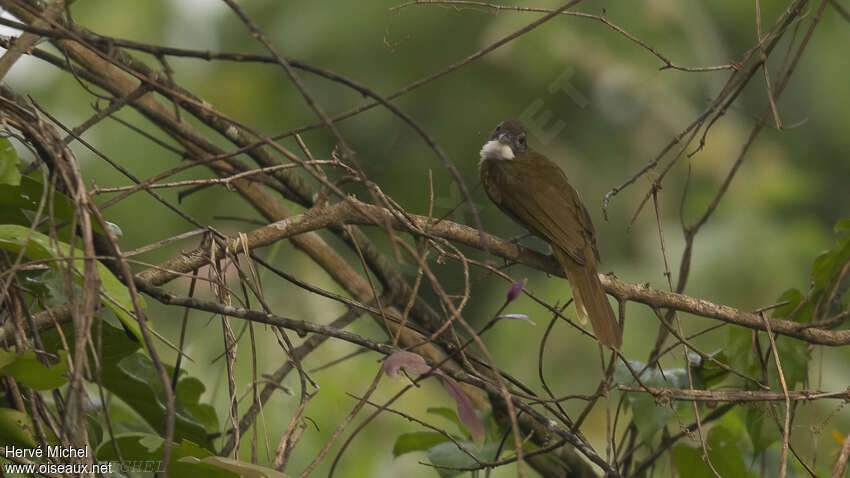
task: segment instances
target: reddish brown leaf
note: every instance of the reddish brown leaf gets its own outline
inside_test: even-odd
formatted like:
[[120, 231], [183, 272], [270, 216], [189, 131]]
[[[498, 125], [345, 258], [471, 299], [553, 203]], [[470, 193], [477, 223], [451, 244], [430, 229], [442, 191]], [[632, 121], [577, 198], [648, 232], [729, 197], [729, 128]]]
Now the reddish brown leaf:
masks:
[[398, 351], [388, 356], [384, 363], [384, 368], [386, 375], [395, 380], [399, 379], [398, 373], [399, 369], [405, 369], [408, 373], [420, 374], [428, 372], [431, 368], [420, 355], [406, 351]]
[[444, 386], [447, 391], [457, 403], [458, 417], [466, 428], [476, 446], [480, 449], [482, 448], [485, 440], [485, 429], [483, 424], [475, 412], [475, 410], [469, 398], [463, 391], [454, 379], [446, 375], [441, 375]]

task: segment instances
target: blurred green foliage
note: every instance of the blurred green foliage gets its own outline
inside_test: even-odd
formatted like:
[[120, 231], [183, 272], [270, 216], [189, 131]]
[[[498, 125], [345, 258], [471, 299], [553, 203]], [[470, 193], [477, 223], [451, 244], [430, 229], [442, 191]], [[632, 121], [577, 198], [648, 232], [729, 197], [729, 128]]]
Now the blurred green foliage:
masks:
[[[646, 177], [613, 198], [606, 222], [599, 207], [603, 195], [647, 163], [708, 104], [730, 73], [726, 71], [694, 73], [660, 69], [659, 59], [598, 21], [562, 16], [491, 54], [394, 101], [439, 140], [470, 186], [477, 184], [478, 151], [492, 127], [502, 119], [520, 116], [535, 104], [551, 114], [550, 126], [560, 123], [564, 128], [550, 141], [532, 137], [531, 144], [561, 164], [588, 206], [595, 223], [603, 262], [599, 269], [627, 280], [667, 288], [654, 213], [648, 208], [630, 225], [630, 219], [651, 183]], [[840, 45], [850, 42], [848, 24], [829, 7], [777, 108], [787, 128], [762, 132], [712, 219], [697, 237], [687, 294], [751, 311], [779, 300], [800, 300], [808, 290], [812, 259], [833, 244], [832, 225], [850, 214], [850, 134], [850, 95], [847, 91], [850, 63]], [[243, 3], [282, 54], [338, 72], [386, 94], [449, 65], [538, 18], [540, 14], [430, 5], [388, 11], [396, 2], [297, 2], [253, 1]], [[584, 1], [574, 10], [601, 14], [678, 63], [689, 67], [722, 64], [737, 59], [756, 42], [752, 3], [654, 0], [643, 2]], [[263, 53], [261, 47], [222, 2], [198, 0], [99, 1], [75, 2], [71, 8], [75, 21], [98, 33], [150, 43], [204, 50]], [[416, 133], [384, 109], [378, 108], [338, 124], [370, 178], [411, 213], [426, 213], [429, 206], [429, 173], [433, 174], [436, 214], [446, 214], [462, 199], [439, 160]], [[222, 111], [271, 135], [317, 120], [279, 67], [169, 58], [175, 80]], [[683, 245], [679, 219], [692, 223], [712, 200], [753, 125], [768, 103], [763, 81], [755, 78], [731, 110], [711, 129], [704, 150], [675, 167], [659, 196], [662, 223], [675, 280]], [[299, 470], [307, 465], [354, 401], [344, 392], [361, 393], [379, 368], [375, 354], [364, 354], [313, 375], [322, 388], [306, 412], [315, 424], [307, 429], [288, 469]], [[77, 125], [92, 114], [91, 98], [73, 77], [25, 57], [6, 78], [11, 88], [27, 93], [67, 125]], [[403, 420], [384, 415], [368, 427], [343, 457], [347, 476], [393, 476], [421, 469], [415, 452], [393, 460], [393, 444], [400, 433], [422, 431]], [[547, 377], [556, 393], [593, 393], [599, 374], [597, 346], [559, 325], [545, 354]], [[212, 403], [224, 423], [228, 402], [219, 324], [194, 312], [189, 326], [188, 373], [207, 385], [201, 401]], [[109, 119], [84, 134], [86, 140], [142, 178], [179, 165], [181, 159]], [[124, 232], [121, 248], [130, 250], [194, 228], [145, 194], [137, 194], [104, 211]], [[515, 344], [538, 344], [542, 329], [503, 320], [486, 338], [487, 346], [508, 372], [530, 377], [537, 364], [536, 347], [521, 351]], [[217, 217], [259, 218], [236, 194], [210, 188], [185, 198], [180, 206], [199, 221], [231, 233], [253, 227]], [[343, 311], [340, 306], [270, 277], [262, 278], [269, 302], [291, 316], [326, 323]], [[267, 461], [299, 398], [279, 393], [267, 404], [259, 433], [260, 458]], [[644, 359], [657, 331], [657, 319], [641, 306], [629, 304], [624, 354]], [[344, 111], [366, 101], [358, 93], [306, 73], [299, 74], [318, 102], [329, 114]], [[464, 316], [482, 325], [499, 306], [507, 284], [473, 273], [475, 292]], [[263, 252], [301, 279], [340, 293], [328, 276], [286, 243]], [[847, 349], [819, 349], [819, 380], [808, 387], [832, 390], [845, 388]], [[707, 435], [717, 463], [737, 464], [724, 454], [736, 448], [745, 427], [731, 416]], [[514, 265], [507, 271], [516, 278], [529, 276], [529, 289], [551, 303], [569, 297], [567, 283]], [[75, 142], [87, 180], [105, 186], [129, 184], [127, 179]], [[824, 402], [805, 405], [798, 420], [846, 434], [850, 421]], [[488, 231], [507, 237], [523, 233], [476, 190], [474, 199]], [[258, 326], [259, 374], [274, 370], [284, 359], [270, 331]], [[831, 463], [831, 449], [801, 427], [794, 438], [806, 457], [816, 455], [818, 464]], [[166, 336], [177, 337], [179, 320], [172, 309], [149, 303], [151, 323]], [[334, 145], [329, 133], [320, 129], [303, 135], [316, 158], [328, 157]], [[331, 342], [305, 361], [308, 369], [347, 354], [353, 347]], [[241, 344], [236, 381], [243, 392], [254, 378], [246, 341]], [[136, 257], [149, 264], [164, 261], [195, 243], [178, 242]], [[447, 290], [460, 291], [463, 284], [457, 263], [435, 266]], [[715, 350], [736, 340], [722, 329], [694, 339], [705, 350]], [[589, 416], [588, 438], [604, 448], [604, 411], [600, 407]], [[525, 313], [539, 324], [550, 315], [524, 296], [506, 312]], [[423, 404], [451, 404], [439, 387], [427, 382], [415, 397]], [[683, 443], [674, 450], [675, 463], [690, 468], [702, 453]], [[156, 138], [171, 142], [132, 110], [124, 109], [116, 116], [142, 126]], [[771, 25], [786, 4], [762, 2], [763, 25]], [[376, 325], [361, 319], [353, 331], [381, 338]], [[667, 368], [683, 367], [684, 359], [677, 351], [661, 362]], [[394, 384], [382, 384], [373, 400], [386, 399], [397, 391]], [[687, 332], [704, 328], [706, 320], [683, 317]], [[170, 179], [175, 180], [210, 176], [196, 167]], [[462, 207], [450, 218], [472, 225], [471, 214]], [[781, 53], [767, 62], [772, 75], [780, 68]], [[805, 377], [807, 361], [797, 352], [799, 375]], [[177, 204], [177, 190], [162, 190], [163, 197]], [[556, 8], [558, 2], [542, 1], [527, 6]], [[378, 244], [387, 244], [380, 231], [368, 231]], [[242, 457], [250, 457], [250, 440], [243, 440]], [[570, 402], [564, 408], [572, 414], [584, 405]], [[155, 58], [138, 55], [154, 68], [160, 67]], [[423, 407], [413, 405], [411, 413], [424, 418]], [[515, 470], [505, 468], [492, 476], [510, 476]], [[185, 280], [169, 285], [185, 293]], [[284, 385], [298, 389], [294, 373]], [[411, 277], [416, 268], [401, 266]], [[283, 145], [298, 150], [289, 138]]]

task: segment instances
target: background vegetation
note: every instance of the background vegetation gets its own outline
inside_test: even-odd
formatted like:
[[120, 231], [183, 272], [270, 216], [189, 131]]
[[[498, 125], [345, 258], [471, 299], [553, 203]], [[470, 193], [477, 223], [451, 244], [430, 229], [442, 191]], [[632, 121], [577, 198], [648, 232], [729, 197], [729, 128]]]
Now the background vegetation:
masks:
[[[600, 271], [659, 291], [674, 289], [685, 274], [684, 295], [749, 312], [781, 303], [766, 314], [840, 334], [848, 306], [848, 205], [850, 201], [850, 109], [847, 7], [842, 1], [740, 2], [667, 1], [612, 3], [586, 0], [568, 9], [590, 16], [557, 16], [509, 42], [391, 101], [437, 142], [465, 181], [486, 232], [506, 239], [525, 233], [491, 205], [477, 185], [478, 151], [497, 122], [509, 118], [541, 120], [531, 145], [559, 162], [591, 211], [602, 256]], [[784, 402], [700, 402], [699, 417], [713, 416], [699, 431], [681, 432], [696, 419], [694, 404], [676, 397], [618, 390], [616, 385], [637, 386], [621, 360], [607, 385], [612, 391], [590, 408], [580, 435], [610, 464], [612, 435], [620, 473], [673, 474], [713, 476], [699, 446], [707, 442], [720, 476], [775, 476], [786, 466], [789, 477], [831, 474], [850, 426], [842, 400], [795, 401], [788, 439], [783, 439]], [[548, 14], [475, 2], [292, 2], [256, 1], [240, 5], [280, 56], [332, 71], [385, 96], [486, 48]], [[69, 243], [68, 222], [83, 228], [78, 212], [99, 207], [105, 220], [118, 227], [121, 252], [133, 251], [131, 269], [139, 274], [202, 246], [200, 234], [165, 243], [159, 241], [208, 226], [229, 239], [273, 221], [235, 185], [185, 185], [154, 190], [195, 224], [142, 191], [105, 206], [115, 195], [97, 189], [135, 184], [102, 154], [142, 181], [209, 154], [135, 106], [138, 96], [82, 133], [82, 141], [68, 141], [83, 182], [56, 188], [69, 197], [67, 207], [42, 210], [44, 236]], [[385, 411], [351, 434], [374, 409], [367, 405], [334, 442], [335, 430], [378, 376], [384, 354], [332, 338], [299, 362], [318, 387], [303, 384], [304, 375], [289, 373], [241, 442], [239, 459], [299, 475], [328, 443], [333, 445], [312, 474], [326, 476], [347, 438], [352, 437], [335, 472], [347, 476], [434, 476], [435, 451], [393, 454], [403, 434], [427, 431], [420, 425]], [[300, 135], [315, 160], [342, 160], [322, 168], [341, 192], [384, 208], [372, 184], [402, 210], [476, 227], [475, 215], [453, 177], [416, 129], [382, 106], [333, 123], [355, 155], [350, 158], [326, 126], [307, 129]], [[162, 455], [161, 444], [142, 451], [140, 436], [160, 436], [168, 400], [154, 363], [175, 364], [185, 310], [149, 293], [144, 299], [158, 359], [125, 338], [113, 315], [133, 326], [131, 292], [114, 283], [127, 311], [112, 314], [101, 306], [91, 329], [91, 344], [103, 343], [102, 364], [83, 371], [89, 443], [98, 450], [98, 461], [116, 460], [113, 440], [126, 457]], [[231, 402], [241, 418], [253, 401], [252, 382], [261, 388], [288, 358], [273, 327], [232, 318], [223, 333], [222, 316], [205, 309], [190, 312], [185, 331], [182, 390], [179, 385], [174, 456], [219, 454], [232, 431]], [[60, 24], [33, 24], [38, 2], [3, 0], [4, 18], [48, 30], [34, 47], [97, 77], [105, 75], [57, 43], [72, 31], [203, 52], [271, 55], [227, 1], [76, 1], [55, 16]], [[89, 36], [104, 59], [128, 53], [170, 87], [177, 85], [217, 113], [270, 137], [321, 121], [280, 64], [153, 54]], [[524, 251], [503, 264], [500, 246], [489, 254], [452, 236], [461, 253], [509, 273], [509, 281], [482, 267], [471, 268], [469, 300], [462, 303], [463, 318], [477, 331], [501, 308], [509, 283], [527, 277], [526, 295], [509, 304], [504, 312], [526, 314], [536, 325], [502, 320], [482, 337], [496, 365], [542, 395], [537, 356], [553, 313], [544, 304], [563, 304], [571, 297], [567, 282]], [[4, 76], [4, 129], [37, 194], [58, 173], [18, 118], [38, 118], [64, 137], [61, 125], [75, 128], [122, 96], [82, 73], [74, 75], [27, 51]], [[238, 269], [249, 276], [274, 315], [324, 325], [345, 314], [351, 305], [310, 291], [304, 284], [365, 303], [288, 240], [274, 240], [254, 254], [301, 283], [283, 278], [255, 262], [220, 260], [214, 270], [200, 266], [194, 293], [199, 300], [226, 303], [263, 311], [253, 292], [241, 290]], [[778, 351], [788, 389], [841, 392], [847, 389], [848, 340], [827, 347], [805, 337], [759, 334], [760, 358], [753, 347], [753, 329], [680, 312], [675, 319], [687, 336], [714, 327], [691, 341], [697, 349], [782, 393], [771, 350]], [[2, 279], [6, 344], [51, 352], [50, 361], [58, 361], [61, 337], [47, 326], [40, 346], [26, 327], [15, 329], [14, 289], [31, 315], [85, 296], [64, 267], [23, 270], [28, 261], [68, 255], [45, 244], [42, 256], [16, 260], [24, 241], [17, 230], [6, 230]], [[418, 295], [444, 321], [450, 314], [443, 296], [397, 239], [418, 250], [456, 308], [464, 291], [464, 268], [444, 243], [400, 232], [389, 236], [385, 225], [361, 227], [364, 236], [409, 286], [422, 282]], [[559, 321], [542, 353], [546, 382], [555, 395], [595, 395], [605, 371], [596, 342]], [[644, 386], [691, 389], [685, 369], [690, 364], [697, 387], [721, 393], [753, 388], [753, 383], [707, 364], [678, 345], [644, 373]], [[74, 395], [73, 372], [58, 373], [57, 383], [27, 384], [22, 377], [45, 374], [33, 355], [22, 373], [6, 370], [7, 407], [31, 416], [33, 403], [46, 403], [46, 414], [63, 417], [56, 404]], [[452, 417], [458, 406], [436, 379], [429, 379], [389, 406], [464, 438], [466, 427], [456, 427], [429, 407]], [[638, 373], [650, 361], [660, 318], [644, 300], [629, 298], [622, 355]], [[369, 102], [362, 92], [301, 69], [296, 76], [322, 110], [332, 116]], [[233, 152], [237, 147], [181, 98], [160, 89], [155, 98], [218, 148]], [[374, 267], [367, 275], [357, 251], [339, 235], [323, 229], [320, 236], [360, 275], [385, 292], [392, 291]], [[36, 208], [20, 206], [21, 188], [3, 192], [5, 223], [31, 227]], [[550, 454], [546, 464], [521, 467], [526, 476], [578, 476], [587, 471]], [[391, 342], [381, 325], [366, 313], [345, 329], [378, 342]], [[314, 197], [292, 202], [270, 178], [258, 187], [298, 215]], [[294, 416], [299, 438], [287, 461], [275, 463], [275, 450]], [[158, 182], [226, 177], [221, 169], [193, 166]], [[502, 458], [515, 454], [505, 414], [486, 443], [503, 443]], [[381, 380], [368, 400], [383, 405], [408, 384]], [[187, 297], [192, 279], [183, 275], [162, 286], [174, 294]], [[576, 419], [589, 402], [578, 399], [563, 402], [563, 414]], [[313, 192], [322, 188], [314, 173], [290, 168]], [[637, 180], [611, 198], [603, 218], [603, 197], [633, 176]], [[277, 144], [307, 159], [291, 134]], [[386, 294], [382, 306], [403, 308], [408, 298]], [[490, 476], [517, 476], [517, 464], [496, 467]], [[724, 87], [753, 67], [755, 73], [724, 96]], [[14, 403], [13, 383], [38, 392]], [[758, 30], [771, 50], [762, 71]], [[82, 338], [77, 319], [64, 325], [68, 336]], [[521, 245], [548, 253], [544, 243], [527, 237]], [[689, 253], [685, 227], [700, 223]], [[553, 10], [562, 4], [543, 1], [521, 6]], [[21, 440], [60, 441], [48, 431]], [[420, 435], [411, 447], [425, 449], [433, 435]], [[416, 308], [410, 317], [419, 328], [430, 329]], [[264, 146], [270, 158], [290, 163], [276, 148]], [[125, 285], [118, 261], [103, 261]], [[681, 133], [706, 111], [694, 135]], [[81, 201], [79, 186], [91, 191], [92, 205]], [[250, 168], [260, 167], [244, 154], [235, 158]], [[303, 390], [317, 393], [299, 410]], [[670, 318], [667, 303], [655, 305], [660, 316]], [[112, 333], [116, 351], [98, 336]], [[303, 342], [293, 329], [288, 332], [294, 347]], [[7, 26], [3, 42], [21, 31]], [[343, 198], [324, 189], [333, 205]], [[470, 334], [456, 324], [462, 343]], [[659, 156], [676, 136], [682, 141]], [[656, 167], [634, 175], [660, 157]], [[127, 366], [126, 356], [145, 362]]]

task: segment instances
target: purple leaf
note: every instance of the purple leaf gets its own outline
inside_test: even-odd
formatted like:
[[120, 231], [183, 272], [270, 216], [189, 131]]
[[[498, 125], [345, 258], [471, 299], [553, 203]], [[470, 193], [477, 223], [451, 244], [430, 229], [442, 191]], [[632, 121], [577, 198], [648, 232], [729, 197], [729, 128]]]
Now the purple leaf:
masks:
[[511, 302], [517, 299], [521, 294], [528, 281], [528, 278], [524, 278], [519, 281], [511, 283], [508, 289], [507, 294], [507, 301]]
[[431, 368], [420, 355], [406, 351], [397, 351], [387, 357], [383, 365], [386, 375], [395, 380], [399, 380], [398, 371], [402, 368], [411, 373], [420, 374], [428, 372]]
[[506, 319], [519, 320], [527, 322], [533, 325], [536, 325], [527, 315], [523, 314], [504, 314], [498, 316], [497, 319]]
[[457, 403], [458, 417], [466, 428], [476, 446], [480, 449], [482, 448], [485, 440], [485, 430], [483, 424], [477, 415], [469, 398], [454, 379], [446, 375], [441, 375], [444, 386], [447, 391]]

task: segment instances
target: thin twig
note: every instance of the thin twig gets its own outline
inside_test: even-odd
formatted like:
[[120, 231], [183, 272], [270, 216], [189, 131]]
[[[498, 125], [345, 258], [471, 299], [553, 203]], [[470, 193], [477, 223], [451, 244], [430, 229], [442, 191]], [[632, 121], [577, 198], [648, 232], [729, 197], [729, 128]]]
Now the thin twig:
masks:
[[783, 438], [783, 443], [780, 458], [779, 478], [785, 478], [787, 470], [787, 457], [789, 444], [791, 423], [791, 401], [788, 389], [775, 341], [771, 329], [764, 312], [759, 313], [765, 322], [766, 331], [770, 344], [785, 401], [785, 420], [782, 428]]

